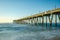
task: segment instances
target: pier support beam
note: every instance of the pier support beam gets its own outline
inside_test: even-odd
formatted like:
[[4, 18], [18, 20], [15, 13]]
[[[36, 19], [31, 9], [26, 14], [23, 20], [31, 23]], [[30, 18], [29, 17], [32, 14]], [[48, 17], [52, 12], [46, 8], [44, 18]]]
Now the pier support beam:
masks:
[[42, 28], [43, 26], [44, 20], [44, 16], [42, 16]]
[[[50, 24], [50, 31], [52, 29], [52, 25], [53, 15], [52, 14], [48, 16]], [[51, 15], [51, 19], [50, 17]]]
[[38, 25], [38, 17], [34, 18], [34, 24], [37, 25]]
[[38, 25], [38, 17], [36, 17], [36, 25]]
[[47, 15], [46, 17], [46, 30], [47, 28]]
[[30, 21], [31, 21], [29, 18], [29, 23], [30, 25]]
[[33, 20], [31, 18], [30, 24], [33, 24]]
[[60, 14], [58, 14], [59, 21], [60, 23]]
[[44, 22], [44, 16], [42, 16], [42, 31], [44, 30], [44, 26], [43, 28]]
[[55, 27], [57, 27], [57, 14], [55, 14]]
[[42, 24], [41, 20], [41, 17], [39, 17], [39, 23], [41, 27], [41, 22]]
[[[60, 14], [57, 14], [59, 21], [58, 23], [59, 25], [60, 26]], [[60, 28], [59, 26], [59, 30]]]

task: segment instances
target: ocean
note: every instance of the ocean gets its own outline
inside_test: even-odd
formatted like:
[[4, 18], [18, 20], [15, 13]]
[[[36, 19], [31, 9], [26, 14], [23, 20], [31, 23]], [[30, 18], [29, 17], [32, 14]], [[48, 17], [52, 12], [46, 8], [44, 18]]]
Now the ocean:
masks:
[[[45, 25], [43, 25], [43, 27], [39, 25], [28, 25], [30, 24], [26, 25], [27, 24], [24, 25], [20, 24], [8, 23], [0, 23], [0, 40], [55, 40], [55, 38], [59, 38], [60, 38], [60, 27], [59, 26], [57, 27], [52, 26], [52, 27], [51, 29], [48, 24], [47, 29]], [[56, 40], [57, 40], [58, 39], [56, 39]]]

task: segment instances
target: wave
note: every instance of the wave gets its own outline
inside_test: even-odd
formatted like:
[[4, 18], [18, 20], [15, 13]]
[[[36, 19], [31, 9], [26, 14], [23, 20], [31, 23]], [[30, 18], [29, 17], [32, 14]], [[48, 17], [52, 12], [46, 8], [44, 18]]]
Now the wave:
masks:
[[1, 33], [0, 34], [0, 40], [48, 40], [53, 38], [56, 37], [60, 36], [60, 31], [45, 31], [37, 32], [33, 32], [23, 33], [15, 31], [6, 31]]
[[50, 40], [55, 37], [60, 37], [60, 30], [51, 30], [39, 31], [41, 30], [41, 26], [37, 27], [33, 26], [31, 27], [26, 25], [16, 24], [12, 24], [8, 23], [10, 24], [6, 23], [8, 24], [0, 24], [0, 40]]

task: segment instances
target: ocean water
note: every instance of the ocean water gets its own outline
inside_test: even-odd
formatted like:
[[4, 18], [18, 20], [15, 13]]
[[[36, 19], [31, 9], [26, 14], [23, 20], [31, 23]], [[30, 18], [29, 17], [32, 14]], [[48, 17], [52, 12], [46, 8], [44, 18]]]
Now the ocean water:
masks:
[[56, 37], [60, 37], [60, 30], [58, 29], [53, 29], [57, 27], [53, 27], [52, 30], [49, 30], [49, 27], [47, 30], [46, 27], [41, 28], [43, 27], [42, 26], [38, 26], [34, 25], [36, 26], [32, 25], [26, 25], [18, 24], [6, 23], [1, 23], [0, 26], [0, 40], [51, 40]]

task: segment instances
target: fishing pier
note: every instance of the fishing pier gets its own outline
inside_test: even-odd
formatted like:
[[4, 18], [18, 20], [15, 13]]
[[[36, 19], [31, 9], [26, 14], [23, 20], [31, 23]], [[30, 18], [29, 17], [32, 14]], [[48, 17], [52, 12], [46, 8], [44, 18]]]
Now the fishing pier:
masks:
[[47, 27], [47, 23], [50, 23], [50, 26], [52, 26], [53, 21], [56, 27], [57, 25], [57, 23], [60, 22], [60, 8], [58, 8], [56, 9], [50, 10], [40, 13], [33, 15], [22, 18], [21, 19], [13, 20], [14, 23], [23, 24], [39, 24], [40, 23], [43, 27], [43, 25], [45, 22]]

